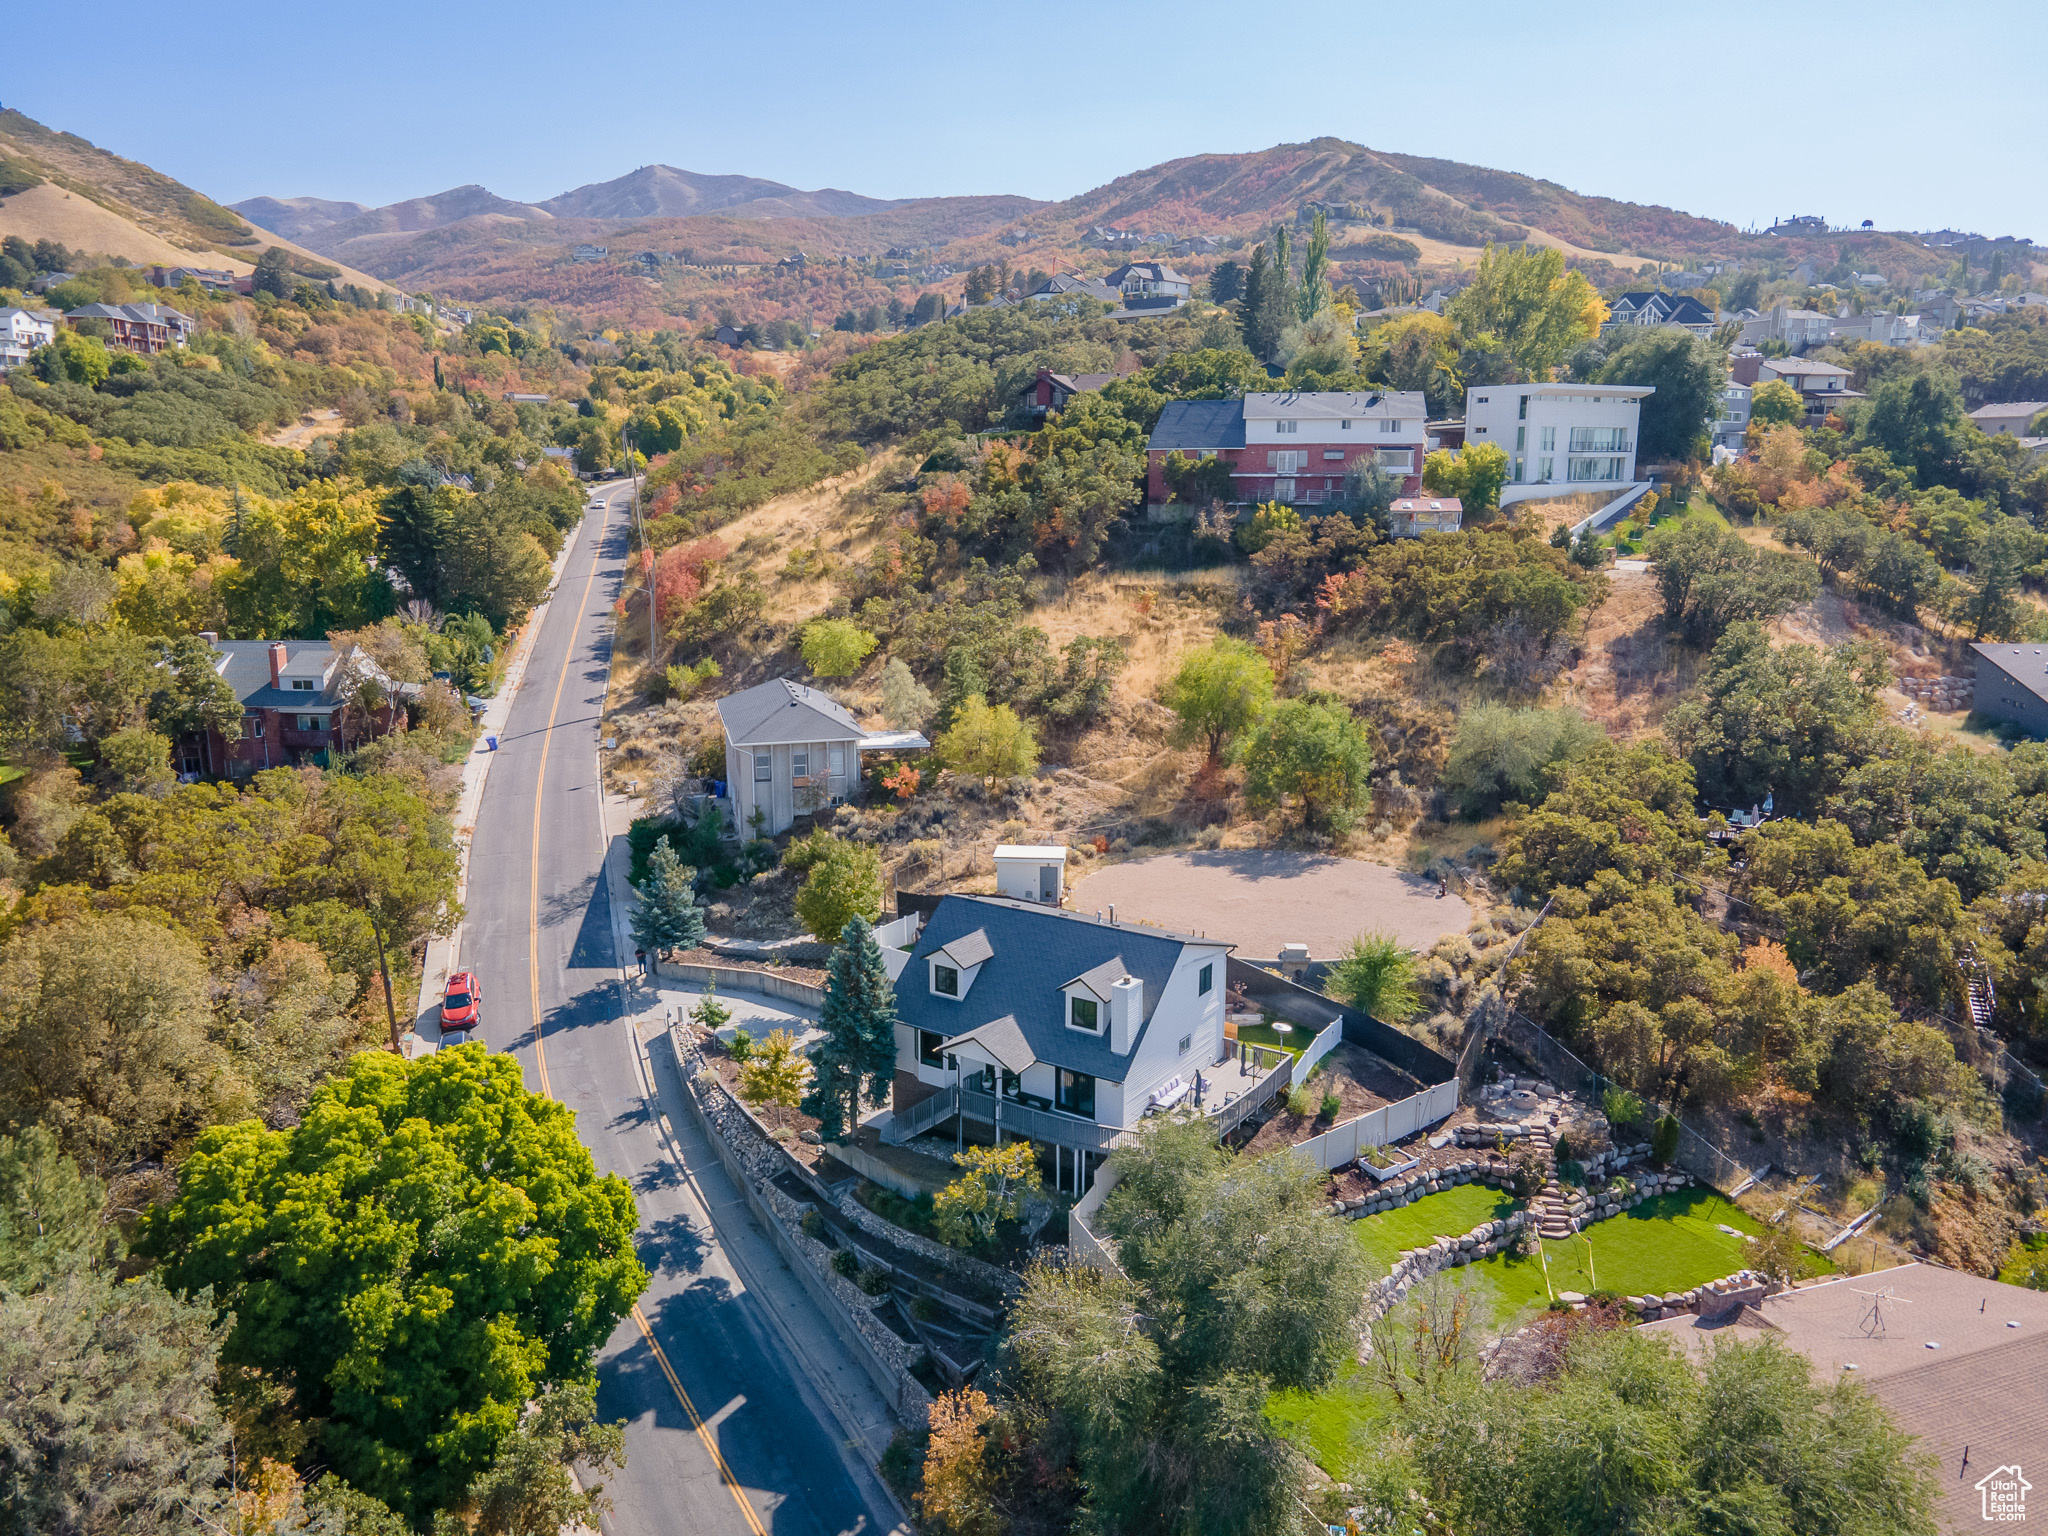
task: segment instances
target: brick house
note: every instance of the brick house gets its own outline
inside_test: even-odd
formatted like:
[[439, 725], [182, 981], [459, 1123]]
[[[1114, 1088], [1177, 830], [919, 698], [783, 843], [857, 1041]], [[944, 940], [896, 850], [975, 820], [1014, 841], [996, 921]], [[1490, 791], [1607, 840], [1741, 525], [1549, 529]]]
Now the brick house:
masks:
[[75, 327], [79, 321], [96, 320], [107, 324], [113, 344], [136, 353], [152, 356], [171, 346], [183, 346], [196, 324], [191, 317], [170, 307], [149, 303], [117, 305], [94, 303], [69, 312], [64, 317]]
[[1152, 515], [1159, 516], [1171, 498], [1164, 465], [1173, 451], [1191, 459], [1221, 458], [1231, 465], [1232, 505], [1276, 501], [1296, 506], [1319, 505], [1339, 499], [1347, 472], [1353, 464], [1368, 459], [1400, 478], [1399, 495], [1416, 496], [1427, 442], [1425, 398], [1418, 392], [1332, 392], [1251, 393], [1240, 400], [1180, 401], [1167, 404], [1148, 443], [1147, 505]]
[[1020, 392], [1025, 411], [1034, 418], [1042, 418], [1052, 412], [1062, 411], [1074, 394], [1098, 391], [1109, 383], [1138, 371], [1140, 365], [1134, 355], [1128, 355], [1115, 371], [1083, 374], [1062, 374], [1040, 367], [1035, 379]]
[[216, 653], [216, 669], [234, 689], [244, 711], [240, 739], [229, 743], [217, 732], [185, 735], [176, 744], [176, 766], [181, 774], [243, 778], [267, 768], [299, 765], [322, 751], [341, 750], [396, 728], [403, 719], [399, 698], [418, 692], [416, 685], [394, 684], [365, 659], [351, 663], [381, 682], [390, 700], [364, 720], [360, 711], [345, 722], [346, 691], [342, 657], [328, 641], [221, 641], [210, 633], [203, 635]]

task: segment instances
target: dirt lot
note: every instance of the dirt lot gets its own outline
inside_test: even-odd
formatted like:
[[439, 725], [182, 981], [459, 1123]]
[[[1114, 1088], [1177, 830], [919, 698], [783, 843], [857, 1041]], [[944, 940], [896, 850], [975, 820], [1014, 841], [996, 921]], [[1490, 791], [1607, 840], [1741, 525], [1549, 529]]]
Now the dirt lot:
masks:
[[1699, 656], [1666, 638], [1661, 597], [1654, 574], [1644, 571], [1610, 571], [1610, 596], [1592, 613], [1576, 664], [1556, 681], [1553, 702], [1575, 707], [1622, 739], [1653, 730], [1691, 682], [1701, 663]]
[[1447, 934], [1464, 932], [1471, 920], [1471, 907], [1459, 896], [1437, 897], [1435, 884], [1381, 865], [1317, 854], [1267, 849], [1186, 852], [1113, 864], [1087, 876], [1071, 887], [1070, 905], [1080, 911], [1116, 905], [1121, 916], [1184, 931], [1199, 931], [1232, 941], [1247, 958], [1272, 958], [1288, 943], [1305, 943], [1315, 958], [1334, 958], [1355, 935], [1368, 930], [1392, 930], [1409, 948], [1425, 949]]
[[[1309, 1139], [1338, 1124], [1413, 1095], [1423, 1087], [1420, 1081], [1364, 1048], [1346, 1042], [1331, 1052], [1318, 1067], [1307, 1087], [1317, 1103], [1308, 1116], [1295, 1115], [1283, 1107], [1258, 1130], [1243, 1150], [1252, 1157]], [[1320, 1117], [1320, 1100], [1328, 1093], [1337, 1092], [1342, 1104], [1334, 1118]]]

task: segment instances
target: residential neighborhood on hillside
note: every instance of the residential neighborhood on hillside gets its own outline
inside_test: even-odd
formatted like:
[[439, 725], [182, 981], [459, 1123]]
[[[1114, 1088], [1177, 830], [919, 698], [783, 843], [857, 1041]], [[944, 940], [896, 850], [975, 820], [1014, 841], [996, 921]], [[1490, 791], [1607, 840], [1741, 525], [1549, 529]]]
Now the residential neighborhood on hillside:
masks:
[[[639, 1536], [1606, 1536], [1615, 1532], [1934, 1536], [2023, 1523], [2048, 1438], [2048, 250], [2014, 233], [2040, 221], [2032, 17], [1961, 17], [1973, 111], [1897, 83], [1925, 19], [1864, 12], [1771, 43], [1673, 12], [1601, 30], [1610, 96], [1722, 52], [1712, 136], [1530, 106], [1562, 31], [1553, 15], [1373, 16], [1370, 77], [1299, 142], [1273, 143], [1274, 83], [1327, 76], [1331, 28], [1126, 19], [1106, 49], [1059, 19], [964, 12], [908, 29], [851, 11], [656, 10], [549, 29], [545, 73], [488, 54], [506, 18], [457, 5], [396, 70], [350, 67], [348, 41], [394, 39], [346, 10], [155, 26], [143, 70], [49, 68], [29, 49], [0, 124], [0, 1528], [65, 1536]], [[762, 107], [717, 91], [766, 40], [802, 40]], [[585, 60], [688, 59], [682, 88], [595, 86]], [[193, 103], [247, 103], [229, 134]]]

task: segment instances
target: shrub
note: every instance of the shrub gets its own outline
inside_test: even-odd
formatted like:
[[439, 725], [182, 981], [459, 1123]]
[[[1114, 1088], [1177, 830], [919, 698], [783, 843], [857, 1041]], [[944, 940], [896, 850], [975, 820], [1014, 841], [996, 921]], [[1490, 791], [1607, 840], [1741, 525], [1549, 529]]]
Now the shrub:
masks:
[[1645, 1111], [1643, 1102], [1636, 1094], [1618, 1086], [1610, 1086], [1603, 1092], [1603, 1111], [1610, 1124], [1617, 1129], [1637, 1127], [1642, 1123]]
[[889, 1290], [888, 1272], [878, 1267], [861, 1267], [855, 1277], [855, 1282], [861, 1291], [870, 1296], [881, 1296]]
[[1308, 1088], [1304, 1085], [1297, 1084], [1288, 1090], [1285, 1101], [1288, 1112], [1299, 1117], [1306, 1117], [1311, 1114], [1315, 1102]]
[[850, 1248], [836, 1248], [831, 1257], [830, 1266], [835, 1273], [847, 1279], [853, 1279], [861, 1270], [858, 1258]]
[[1321, 1102], [1320, 1116], [1326, 1120], [1334, 1120], [1341, 1110], [1342, 1106], [1341, 1097], [1335, 1092], [1327, 1092]]
[[953, 1156], [964, 1172], [933, 1198], [933, 1224], [942, 1241], [959, 1248], [986, 1248], [994, 1246], [999, 1221], [1021, 1219], [1027, 1198], [1042, 1186], [1035, 1152], [1029, 1142], [1017, 1141], [1001, 1148], [975, 1146]]
[[751, 1059], [753, 1050], [753, 1041], [750, 1032], [742, 1029], [736, 1031], [729, 1047], [730, 1054], [736, 1062], [745, 1063]]
[[1028, 776], [1036, 769], [1039, 760], [1036, 731], [1006, 704], [991, 705], [979, 694], [967, 697], [949, 729], [940, 736], [935, 753], [943, 764], [992, 786], [998, 779]]
[[1654, 1163], [1659, 1166], [1668, 1165], [1676, 1155], [1680, 1139], [1680, 1125], [1675, 1116], [1667, 1113], [1657, 1123], [1652, 1134], [1651, 1147], [1651, 1156]]
[[795, 900], [795, 914], [815, 938], [826, 943], [836, 942], [848, 921], [857, 916], [872, 923], [880, 917], [882, 890], [880, 853], [871, 845], [827, 839], [827, 845], [810, 863], [804, 883]]
[[1572, 1145], [1568, 1136], [1560, 1133], [1555, 1139], [1553, 1149], [1553, 1155], [1556, 1161], [1560, 1166], [1572, 1160], [1573, 1154]]
[[821, 1213], [813, 1207], [805, 1210], [801, 1219], [800, 1226], [803, 1234], [817, 1241], [823, 1241], [828, 1230], [827, 1224]]
[[741, 1096], [751, 1104], [773, 1103], [790, 1108], [796, 1108], [808, 1088], [814, 1070], [808, 1060], [795, 1050], [795, 1036], [785, 1029], [777, 1029], [769, 1035], [758, 1051], [754, 1051], [739, 1072]]
[[1391, 933], [1369, 933], [1356, 936], [1325, 980], [1325, 992], [1362, 1013], [1397, 1024], [1413, 1017], [1420, 1005], [1416, 957]]
[[823, 678], [846, 677], [857, 671], [878, 643], [874, 634], [845, 619], [822, 619], [809, 624], [803, 632], [800, 651], [814, 675]]

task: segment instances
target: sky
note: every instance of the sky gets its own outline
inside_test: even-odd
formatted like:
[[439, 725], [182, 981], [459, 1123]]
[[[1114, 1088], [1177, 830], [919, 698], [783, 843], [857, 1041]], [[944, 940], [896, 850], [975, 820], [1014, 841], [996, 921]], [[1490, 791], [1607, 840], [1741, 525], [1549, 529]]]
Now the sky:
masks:
[[168, 173], [224, 203], [258, 195], [314, 195], [375, 205], [477, 182], [506, 197], [535, 201], [651, 163], [892, 197], [1008, 193], [1055, 201], [1185, 154], [1250, 151], [1321, 136], [1547, 177], [1575, 191], [1667, 206], [1748, 226], [1799, 212], [1888, 229], [1956, 228], [2048, 240], [2048, 90], [2048, 4], [1963, 0], [1936, 8], [1877, 0], [1823, 15], [1741, 0], [1714, 8], [1628, 4], [1211, 4], [1141, 7], [598, 0], [575, 6], [457, 0], [258, 7], [206, 26], [167, 22], [161, 6], [99, 0], [94, 32], [134, 40], [142, 68], [16, 71], [0, 103]]

